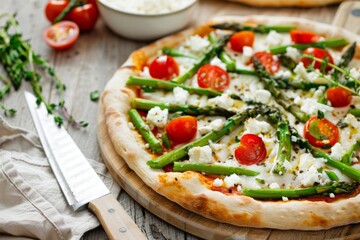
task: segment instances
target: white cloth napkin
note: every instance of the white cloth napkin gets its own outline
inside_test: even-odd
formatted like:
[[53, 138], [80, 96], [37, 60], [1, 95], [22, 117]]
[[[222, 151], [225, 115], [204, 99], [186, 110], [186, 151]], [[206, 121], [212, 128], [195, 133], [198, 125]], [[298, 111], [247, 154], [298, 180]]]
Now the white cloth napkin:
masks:
[[[95, 216], [87, 210], [75, 212], [68, 205], [51, 170], [43, 151], [37, 135], [28, 131], [10, 126], [0, 117], [0, 239], [10, 235], [13, 236], [43, 239], [79, 239], [85, 232], [98, 226], [99, 223]], [[104, 164], [89, 159], [90, 163], [112, 193], [116, 197], [119, 193], [120, 189], [107, 170]]]

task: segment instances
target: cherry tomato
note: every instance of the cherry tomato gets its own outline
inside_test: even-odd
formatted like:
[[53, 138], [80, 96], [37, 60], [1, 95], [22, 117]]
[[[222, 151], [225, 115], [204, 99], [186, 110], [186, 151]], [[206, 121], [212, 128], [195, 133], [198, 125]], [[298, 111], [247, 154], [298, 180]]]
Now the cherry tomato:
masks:
[[48, 1], [45, 7], [45, 14], [47, 18], [50, 22], [53, 22], [56, 18], [65, 8], [68, 5], [69, 1], [67, 0], [52, 0]]
[[224, 91], [230, 84], [230, 79], [229, 75], [226, 71], [219, 67], [214, 65], [206, 64], [201, 67], [198, 71], [197, 76], [198, 85], [202, 88], [211, 88], [215, 90], [222, 91]]
[[158, 57], [154, 60], [152, 62], [149, 67], [149, 71], [151, 76], [154, 78], [169, 80], [179, 75], [179, 69], [178, 65], [174, 59], [170, 56], [163, 55]]
[[169, 164], [164, 167], [163, 168], [164, 171], [167, 172], [173, 172], [173, 170], [174, 164], [172, 163], [170, 164]]
[[[303, 54], [310, 55], [322, 59], [327, 59], [329, 63], [335, 64], [334, 63], [332, 56], [331, 57], [330, 53], [323, 49], [317, 48], [312, 48], [312, 47], [304, 50]], [[302, 61], [305, 67], [311, 66], [310, 65], [314, 62], [310, 58], [304, 57], [301, 59], [301, 63]], [[316, 69], [322, 70], [321, 69], [322, 63], [320, 62], [315, 62], [314, 67]], [[329, 66], [328, 65], [325, 69], [326, 72], [330, 71], [332, 68]]]
[[166, 125], [165, 130], [168, 135], [169, 138], [173, 144], [174, 145], [175, 145], [188, 142], [193, 139], [196, 135], [197, 131], [197, 120], [195, 117], [191, 116], [181, 116], [183, 117], [179, 117], [172, 120]]
[[347, 90], [340, 87], [331, 87], [333, 88], [329, 88], [326, 93], [327, 99], [332, 103], [330, 104], [334, 107], [344, 107], [349, 105], [352, 99], [351, 93]]
[[320, 148], [329, 147], [335, 145], [335, 143], [339, 141], [339, 132], [338, 127], [325, 118], [320, 119], [316, 116], [309, 118], [304, 127], [304, 135], [310, 144], [316, 147], [322, 147]]
[[58, 23], [47, 28], [43, 33], [43, 37], [45, 41], [48, 45], [56, 50], [63, 50], [69, 48], [73, 45], [74, 45], [77, 40], [79, 36], [79, 30], [78, 26], [74, 23], [70, 21], [62, 21]]
[[81, 31], [88, 31], [93, 29], [94, 28], [99, 16], [99, 14], [95, 4], [87, 3], [87, 4], [80, 6], [76, 7], [70, 11], [69, 16], [70, 20], [76, 23], [79, 27]]
[[290, 34], [291, 38], [294, 43], [309, 43], [316, 42], [318, 37], [316, 34], [310, 31], [301, 30], [293, 29], [295, 30], [291, 30]]
[[240, 140], [240, 145], [235, 150], [235, 157], [240, 164], [247, 165], [251, 165], [256, 164], [262, 161], [266, 158], [266, 150], [265, 145], [263, 141], [259, 136], [252, 134], [244, 134]]
[[229, 41], [230, 43], [231, 49], [237, 52], [243, 53], [243, 47], [246, 46], [252, 47], [254, 42], [255, 36], [254, 32], [250, 31], [242, 31], [237, 33], [236, 33], [230, 37]]
[[280, 67], [280, 63], [278, 59], [275, 59], [272, 53], [264, 52], [258, 52], [254, 54], [254, 58], [255, 56], [262, 64], [269, 73], [273, 74], [279, 71]]

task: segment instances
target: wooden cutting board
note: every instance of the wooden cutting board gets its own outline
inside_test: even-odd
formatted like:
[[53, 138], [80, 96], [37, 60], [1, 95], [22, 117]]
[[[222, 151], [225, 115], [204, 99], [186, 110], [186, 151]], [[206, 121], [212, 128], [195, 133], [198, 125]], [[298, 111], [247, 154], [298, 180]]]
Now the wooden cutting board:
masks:
[[[154, 214], [169, 223], [179, 228], [196, 236], [207, 239], [245, 239], [249, 240], [254, 239], [295, 239], [299, 240], [338, 239], [360, 239], [360, 224], [356, 224], [320, 231], [299, 231], [289, 230], [289, 231], [269, 229], [262, 229], [239, 227], [210, 220], [187, 210], [158, 194], [142, 182], [142, 181], [132, 170], [128, 168], [125, 162], [116, 152], [109, 138], [104, 121], [104, 115], [102, 107], [100, 103], [98, 118], [98, 137], [101, 153], [104, 161], [112, 175], [124, 190], [141, 205]], [[356, 33], [360, 33], [360, 2], [351, 1], [342, 3], [334, 19], [333, 24], [334, 25], [346, 28]]]

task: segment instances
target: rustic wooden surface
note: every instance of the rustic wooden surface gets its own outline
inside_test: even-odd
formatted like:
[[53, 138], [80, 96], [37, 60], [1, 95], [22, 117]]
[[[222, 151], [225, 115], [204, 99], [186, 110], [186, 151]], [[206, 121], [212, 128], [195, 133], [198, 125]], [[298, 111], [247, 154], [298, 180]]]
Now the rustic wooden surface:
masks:
[[[62, 52], [56, 52], [50, 49], [42, 40], [42, 32], [49, 24], [44, 15], [44, 6], [47, 0], [0, 0], [0, 14], [6, 12], [16, 12], [25, 38], [29, 39], [35, 51], [47, 59], [55, 68], [58, 74], [67, 86], [66, 96], [66, 104], [71, 113], [79, 119], [87, 120], [91, 125], [86, 129], [78, 129], [67, 125], [68, 130], [86, 157], [101, 161], [96, 134], [96, 128], [98, 104], [90, 101], [89, 93], [94, 90], [101, 90], [115, 71], [126, 59], [132, 51], [148, 43], [145, 42], [136, 42], [114, 35], [100, 19], [95, 30], [89, 33], [82, 34], [78, 42], [72, 49]], [[229, 3], [217, 0], [200, 0], [200, 7], [197, 15], [192, 24], [199, 24], [213, 16], [224, 15], [241, 15], [258, 14], [301, 17], [331, 24], [338, 8], [337, 5], [309, 9], [293, 8], [276, 9], [272, 8], [253, 8], [234, 3]], [[193, 240], [198, 238], [176, 228], [163, 221], [143, 208], [131, 198], [125, 191], [121, 191], [118, 199], [130, 215], [142, 229], [150, 239], [184, 239]], [[18, 112], [16, 116], [7, 120], [13, 125], [25, 128], [34, 131], [34, 127], [23, 96], [23, 90], [31, 90], [30, 85], [25, 82], [18, 92], [13, 92], [3, 101], [9, 106], [16, 108]], [[43, 77], [43, 90], [46, 96], [51, 99], [56, 99], [57, 96], [54, 83]], [[84, 234], [83, 239], [107, 239], [101, 227]], [[359, 21], [350, 20], [346, 18], [350, 11], [346, 10], [343, 26], [359, 30]], [[333, 230], [324, 233], [324, 237], [329, 238], [339, 237]], [[277, 239], [277, 235], [273, 234], [271, 239]], [[354, 234], [360, 231], [354, 229]]]

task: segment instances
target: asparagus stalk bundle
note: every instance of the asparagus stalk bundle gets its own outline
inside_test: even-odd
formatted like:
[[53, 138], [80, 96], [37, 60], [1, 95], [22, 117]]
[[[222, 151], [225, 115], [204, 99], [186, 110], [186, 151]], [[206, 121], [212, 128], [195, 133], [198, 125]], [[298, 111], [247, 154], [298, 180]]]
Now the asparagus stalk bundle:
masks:
[[256, 73], [260, 80], [264, 83], [265, 87], [273, 96], [279, 105], [280, 104], [286, 110], [292, 113], [298, 120], [302, 122], [306, 122], [309, 118], [309, 115], [300, 110], [299, 106], [293, 104], [291, 100], [286, 96], [285, 96], [279, 88], [279, 85], [266, 70], [264, 66], [261, 63], [256, 57], [253, 57], [253, 62]]

